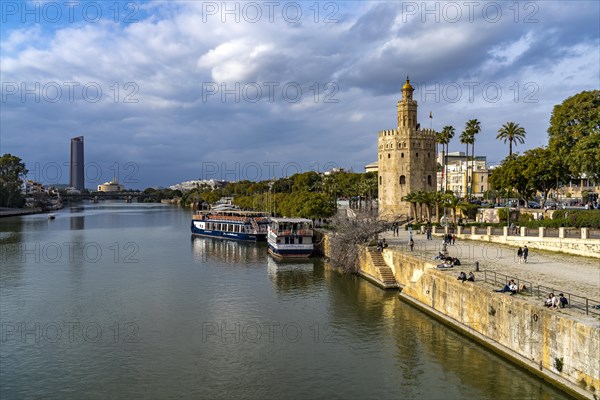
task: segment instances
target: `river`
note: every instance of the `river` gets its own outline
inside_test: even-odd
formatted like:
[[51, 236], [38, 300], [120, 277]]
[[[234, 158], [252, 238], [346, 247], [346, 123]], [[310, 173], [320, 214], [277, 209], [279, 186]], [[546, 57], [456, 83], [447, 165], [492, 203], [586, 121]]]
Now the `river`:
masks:
[[337, 273], [317, 258], [303, 263], [277, 263], [269, 257], [265, 243], [252, 244], [190, 237], [190, 212], [173, 206], [107, 202], [63, 209], [50, 221], [44, 214], [0, 219], [0, 399], [67, 399], [147, 398], [258, 399], [564, 399], [566, 395], [399, 300], [395, 291], [386, 292], [355, 276]]

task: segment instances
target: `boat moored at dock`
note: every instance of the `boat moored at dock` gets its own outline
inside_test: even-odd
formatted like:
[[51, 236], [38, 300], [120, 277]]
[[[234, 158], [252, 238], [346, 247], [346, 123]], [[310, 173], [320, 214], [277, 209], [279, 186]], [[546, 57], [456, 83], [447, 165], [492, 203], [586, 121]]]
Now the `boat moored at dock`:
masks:
[[214, 237], [225, 239], [247, 241], [257, 241], [266, 239], [269, 221], [267, 213], [248, 211], [243, 211], [233, 207], [221, 207], [208, 211], [199, 211], [192, 217], [191, 228], [192, 234], [201, 236]]
[[313, 227], [311, 219], [297, 218], [271, 218], [268, 230], [267, 240], [269, 253], [276, 258], [285, 259], [291, 259], [306, 258], [310, 256], [314, 250], [313, 239]]

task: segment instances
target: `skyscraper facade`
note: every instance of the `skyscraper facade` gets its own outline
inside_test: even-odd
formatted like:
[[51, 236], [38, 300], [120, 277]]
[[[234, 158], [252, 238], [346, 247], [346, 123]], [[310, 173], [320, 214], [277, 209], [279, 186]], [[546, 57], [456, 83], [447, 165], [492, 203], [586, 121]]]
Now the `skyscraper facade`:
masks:
[[80, 191], [83, 191], [85, 183], [84, 180], [84, 140], [83, 136], [71, 138], [70, 174], [70, 186]]

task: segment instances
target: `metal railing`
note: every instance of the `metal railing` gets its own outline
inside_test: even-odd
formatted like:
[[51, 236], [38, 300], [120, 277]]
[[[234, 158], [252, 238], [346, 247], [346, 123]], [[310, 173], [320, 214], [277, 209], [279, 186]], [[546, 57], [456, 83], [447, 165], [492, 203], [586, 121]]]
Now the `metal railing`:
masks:
[[[493, 271], [484, 270], [484, 281], [498, 287], [507, 284], [511, 279], [515, 281], [519, 289], [518, 293], [529, 296], [535, 296], [541, 301], [545, 301], [546, 297], [549, 293], [553, 293], [557, 296], [560, 292], [567, 298], [568, 302], [567, 308], [576, 309], [585, 311], [586, 315], [592, 314], [596, 316], [600, 316], [600, 302], [562, 290], [558, 288], [539, 285], [534, 286], [531, 282], [520, 279], [518, 277], [507, 275]], [[527, 290], [520, 290], [524, 284]]]
[[[514, 276], [507, 275], [493, 271], [483, 270], [485, 283], [491, 283], [495, 286], [503, 285], [508, 284], [511, 279], [515, 281], [519, 289], [519, 293], [524, 295], [533, 296], [532, 283], [528, 281], [525, 281]], [[525, 285], [526, 289], [521, 291], [522, 286]]]

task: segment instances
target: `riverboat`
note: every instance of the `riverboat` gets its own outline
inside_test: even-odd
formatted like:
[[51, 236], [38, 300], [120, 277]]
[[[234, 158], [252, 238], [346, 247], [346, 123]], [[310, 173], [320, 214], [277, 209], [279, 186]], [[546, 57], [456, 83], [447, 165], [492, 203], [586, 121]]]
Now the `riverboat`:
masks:
[[269, 221], [267, 213], [247, 211], [243, 211], [233, 207], [219, 207], [208, 211], [200, 211], [192, 216], [191, 231], [193, 235], [243, 241], [258, 241], [266, 239]]
[[313, 239], [313, 230], [312, 221], [308, 219], [298, 218], [271, 218], [268, 228], [267, 240], [269, 253], [276, 258], [281, 259], [291, 259], [306, 258], [310, 256], [314, 250]]

